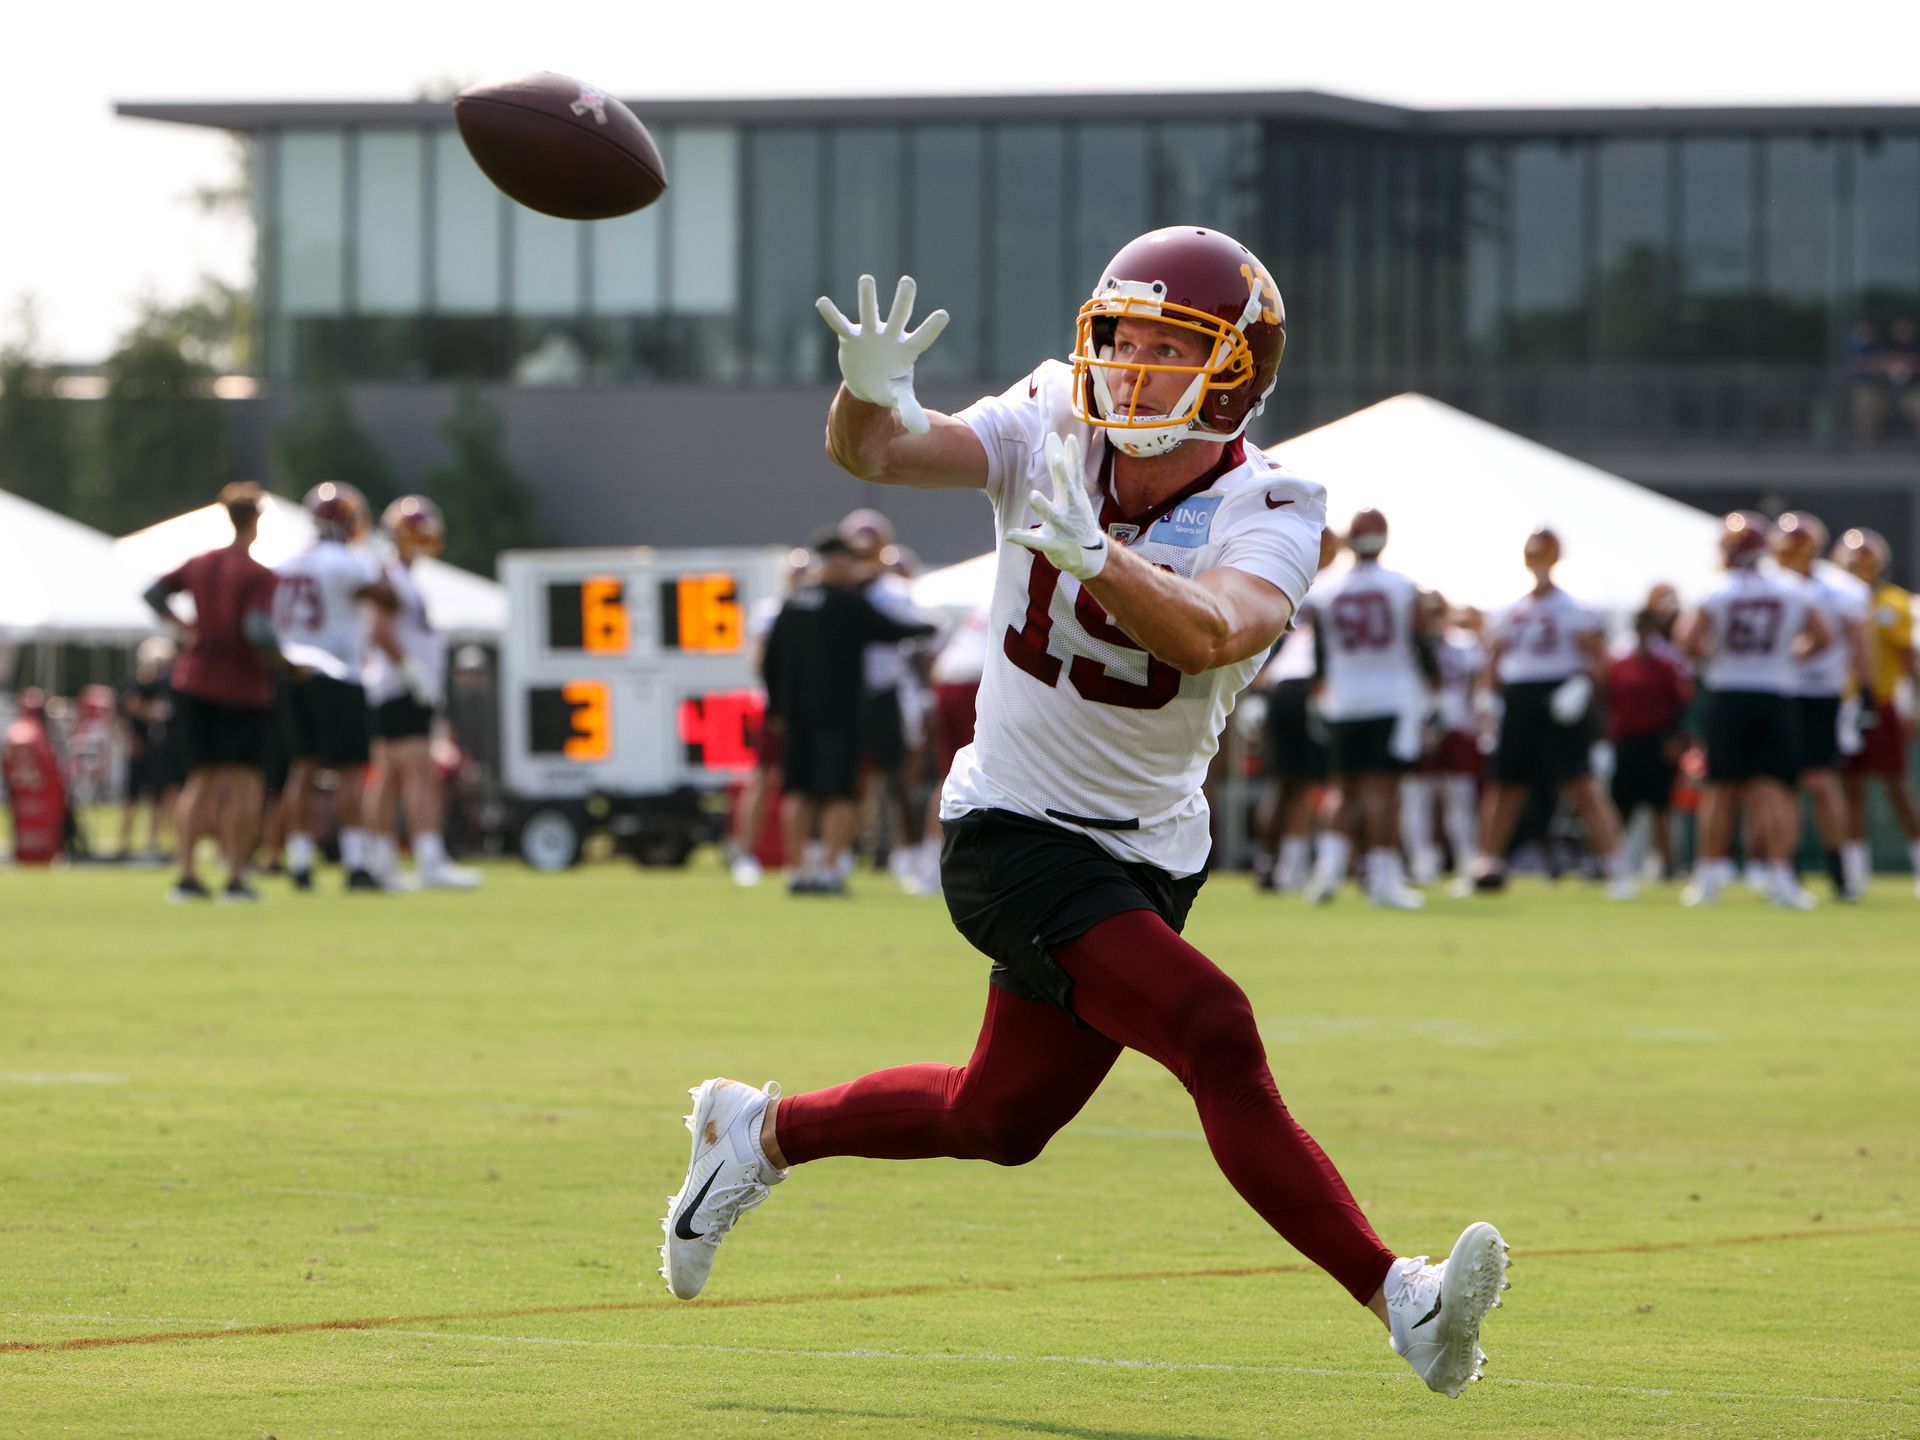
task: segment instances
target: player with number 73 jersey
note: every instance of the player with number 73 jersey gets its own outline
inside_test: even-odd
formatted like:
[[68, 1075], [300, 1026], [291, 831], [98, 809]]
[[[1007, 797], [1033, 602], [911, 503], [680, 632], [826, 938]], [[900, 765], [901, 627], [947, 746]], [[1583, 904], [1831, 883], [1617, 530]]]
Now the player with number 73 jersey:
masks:
[[[828, 417], [828, 454], [850, 472], [875, 483], [982, 490], [993, 506], [999, 558], [975, 742], [957, 756], [943, 793], [941, 885], [956, 929], [993, 962], [980, 1035], [966, 1065], [906, 1064], [793, 1096], [716, 1077], [693, 1089], [690, 1166], [664, 1220], [663, 1275], [681, 1299], [702, 1291], [721, 1237], [796, 1166], [847, 1156], [897, 1160], [943, 1156], [1014, 1165], [1027, 1162], [1080, 1110], [1127, 1048], [1165, 1065], [1191, 1092], [1214, 1158], [1248, 1205], [1388, 1327], [1391, 1345], [1433, 1389], [1454, 1395], [1480, 1374], [1479, 1326], [1504, 1286], [1506, 1244], [1491, 1224], [1469, 1225], [1442, 1262], [1397, 1257], [1375, 1234], [1333, 1164], [1282, 1104], [1246, 994], [1180, 934], [1206, 874], [1209, 814], [1200, 788], [1231, 706], [1294, 616], [1317, 566], [1326, 495], [1243, 445], [1242, 434], [1271, 391], [1285, 338], [1280, 293], [1247, 248], [1216, 232], [1181, 226], [1140, 236], [1112, 259], [1079, 315], [1071, 361], [1048, 361], [1009, 390], [953, 416], [925, 412], [912, 394], [912, 364], [947, 323], [940, 310], [909, 332], [914, 283], [904, 278], [884, 320], [872, 277], [861, 277], [857, 320], [823, 297], [818, 308], [838, 336], [843, 385]], [[863, 1242], [885, 1246], [897, 1237], [877, 1228]]]

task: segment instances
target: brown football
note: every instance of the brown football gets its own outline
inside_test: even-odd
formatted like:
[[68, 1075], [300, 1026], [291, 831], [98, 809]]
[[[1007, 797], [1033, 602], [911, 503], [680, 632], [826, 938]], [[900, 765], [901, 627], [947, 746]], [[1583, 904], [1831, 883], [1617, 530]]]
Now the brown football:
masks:
[[454, 101], [455, 119], [463, 140], [479, 167], [498, 188], [520, 204], [549, 215], [576, 220], [605, 219], [634, 212], [656, 201], [667, 187], [666, 170], [658, 148], [644, 126], [624, 103], [587, 83], [551, 72], [538, 72], [515, 80], [467, 88]]

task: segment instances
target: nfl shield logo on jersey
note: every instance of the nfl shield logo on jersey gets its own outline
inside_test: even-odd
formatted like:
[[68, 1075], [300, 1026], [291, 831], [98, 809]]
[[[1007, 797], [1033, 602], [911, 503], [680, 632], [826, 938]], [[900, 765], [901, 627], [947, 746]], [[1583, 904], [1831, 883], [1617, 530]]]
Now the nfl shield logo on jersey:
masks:
[[1122, 544], [1130, 544], [1137, 538], [1140, 532], [1140, 527], [1136, 524], [1120, 522], [1114, 522], [1107, 527], [1109, 536], [1114, 540]]

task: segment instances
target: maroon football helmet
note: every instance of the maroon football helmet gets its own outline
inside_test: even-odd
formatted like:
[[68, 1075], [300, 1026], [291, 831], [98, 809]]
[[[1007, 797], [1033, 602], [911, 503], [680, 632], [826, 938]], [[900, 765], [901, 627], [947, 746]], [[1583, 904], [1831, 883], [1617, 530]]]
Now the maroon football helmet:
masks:
[[368, 507], [363, 494], [349, 483], [329, 481], [313, 487], [304, 498], [303, 505], [312, 518], [320, 537], [345, 543], [356, 539], [364, 528]]
[[1827, 528], [1816, 516], [1804, 511], [1789, 511], [1779, 517], [1774, 539], [1776, 552], [1783, 565], [1801, 574], [1809, 573], [1813, 564], [1827, 548], [1829, 541]]
[[1735, 511], [1725, 516], [1725, 526], [1720, 542], [1723, 559], [1728, 568], [1751, 566], [1770, 551], [1772, 538], [1772, 522], [1765, 516], [1753, 511]]
[[440, 510], [429, 498], [417, 495], [407, 495], [394, 500], [382, 514], [382, 528], [408, 555], [422, 553], [437, 556], [444, 544], [445, 526]]
[[1376, 556], [1386, 547], [1388, 535], [1388, 523], [1383, 513], [1377, 509], [1368, 508], [1356, 513], [1349, 525], [1346, 542], [1355, 555], [1362, 558]]
[[[1218, 232], [1189, 225], [1152, 231], [1129, 243], [1110, 261], [1078, 317], [1073, 356], [1076, 417], [1107, 432], [1110, 442], [1126, 454], [1145, 457], [1167, 453], [1190, 437], [1219, 443], [1240, 436], [1272, 391], [1285, 344], [1285, 315], [1280, 293], [1265, 265], [1242, 244]], [[1211, 348], [1201, 365], [1156, 365], [1116, 360], [1113, 341], [1118, 321], [1129, 315], [1200, 334]], [[1191, 383], [1166, 414], [1139, 415], [1115, 399], [1114, 390], [1139, 386], [1147, 371], [1191, 375]]]

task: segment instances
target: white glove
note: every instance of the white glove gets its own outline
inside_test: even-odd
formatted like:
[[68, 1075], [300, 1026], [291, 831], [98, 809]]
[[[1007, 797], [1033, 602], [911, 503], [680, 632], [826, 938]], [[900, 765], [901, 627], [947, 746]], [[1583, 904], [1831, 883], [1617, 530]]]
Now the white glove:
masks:
[[913, 434], [926, 434], [931, 426], [913, 391], [914, 362], [940, 335], [951, 318], [944, 309], [933, 311], [915, 331], [905, 329], [916, 296], [917, 284], [911, 276], [901, 276], [889, 315], [883, 323], [878, 316], [876, 282], [871, 275], [861, 275], [858, 287], [859, 324], [852, 323], [826, 295], [816, 299], [816, 310], [839, 337], [838, 360], [847, 390], [863, 401], [897, 411], [905, 428]]
[[1043, 450], [1054, 488], [1053, 501], [1036, 490], [1029, 493], [1029, 504], [1046, 522], [1034, 530], [1015, 531], [1006, 538], [1043, 556], [1059, 570], [1082, 581], [1097, 577], [1108, 559], [1108, 538], [1102, 533], [1084, 483], [1080, 444], [1076, 435], [1063, 440], [1056, 434], [1048, 433]]
[[1570, 726], [1578, 722], [1585, 714], [1592, 696], [1593, 684], [1590, 676], [1583, 672], [1570, 677], [1554, 690], [1549, 701], [1549, 709], [1554, 719], [1563, 726]]

